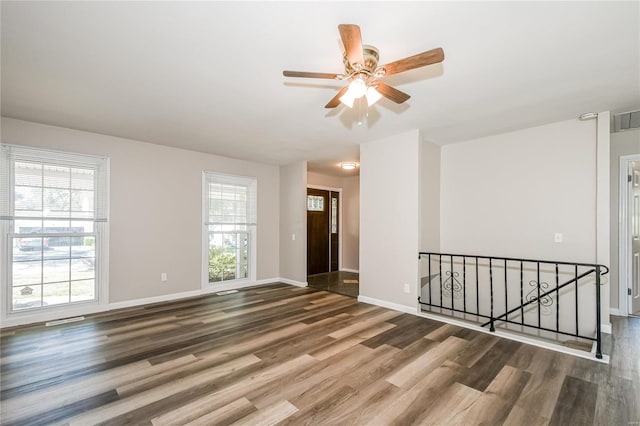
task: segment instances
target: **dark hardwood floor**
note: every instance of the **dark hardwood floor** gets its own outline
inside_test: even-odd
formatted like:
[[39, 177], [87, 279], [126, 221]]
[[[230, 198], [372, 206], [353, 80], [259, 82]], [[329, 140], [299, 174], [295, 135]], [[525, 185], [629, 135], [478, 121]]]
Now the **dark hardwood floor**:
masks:
[[640, 319], [616, 319], [608, 347], [612, 362], [607, 365], [503, 339], [494, 336], [357, 302], [352, 298], [313, 289], [274, 284], [222, 296], [208, 296], [96, 315], [80, 322], [51, 327], [35, 326], [2, 330], [1, 338], [1, 418], [4, 425], [96, 424], [193, 425], [236, 424], [408, 425], [413, 424], [458, 425], [628, 425], [640, 422]]

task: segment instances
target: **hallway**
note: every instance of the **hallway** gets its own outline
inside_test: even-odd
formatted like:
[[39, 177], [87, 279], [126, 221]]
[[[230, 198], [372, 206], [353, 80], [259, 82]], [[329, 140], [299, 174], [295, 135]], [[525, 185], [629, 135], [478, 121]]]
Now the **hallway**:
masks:
[[350, 272], [340, 271], [326, 273], [307, 276], [308, 285], [319, 290], [323, 290], [355, 298], [359, 295], [359, 274]]

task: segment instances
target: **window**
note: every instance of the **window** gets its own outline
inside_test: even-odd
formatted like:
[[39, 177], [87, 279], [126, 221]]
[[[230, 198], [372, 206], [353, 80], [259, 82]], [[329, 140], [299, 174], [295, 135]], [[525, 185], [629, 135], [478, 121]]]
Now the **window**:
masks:
[[253, 280], [255, 273], [255, 249], [256, 229], [257, 181], [253, 178], [226, 175], [217, 173], [204, 172], [204, 234], [203, 238], [204, 246], [204, 259], [206, 283], [211, 284], [236, 280]]
[[106, 279], [101, 278], [106, 270], [106, 232], [108, 205], [108, 160], [104, 158], [0, 144], [1, 160], [0, 187], [0, 203], [3, 246], [9, 249], [2, 255], [3, 269], [3, 299], [8, 301], [7, 312], [12, 313], [89, 302], [97, 302], [105, 295]]

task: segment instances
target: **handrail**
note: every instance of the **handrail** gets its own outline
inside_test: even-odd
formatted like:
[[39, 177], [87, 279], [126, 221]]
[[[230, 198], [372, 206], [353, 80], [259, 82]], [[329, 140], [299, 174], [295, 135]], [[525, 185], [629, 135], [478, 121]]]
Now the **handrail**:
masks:
[[[481, 325], [490, 327], [490, 331], [495, 331], [495, 321], [503, 322], [585, 339], [596, 341], [596, 358], [602, 358], [601, 341], [601, 277], [609, 272], [609, 268], [604, 265], [585, 263], [477, 255], [428, 252], [419, 252], [419, 258], [428, 257], [428, 303], [421, 295], [417, 301], [422, 305], [443, 309], [448, 311], [474, 315], [489, 320]], [[579, 312], [584, 304], [579, 302], [579, 283], [593, 274], [595, 279], [595, 338], [580, 332]], [[566, 326], [560, 326], [560, 290], [573, 285], [575, 297], [575, 332], [566, 332]], [[518, 304], [512, 288], [511, 299], [509, 295], [509, 270], [513, 271], [511, 275], [512, 284], [518, 268], [514, 267], [514, 262], [519, 268], [519, 284], [520, 296]], [[549, 311], [555, 300], [555, 330], [544, 325], [541, 314], [543, 310]], [[501, 298], [501, 292], [496, 290], [496, 279], [499, 285], [501, 278], [494, 270], [504, 268], [504, 300], [496, 301], [496, 294]], [[480, 295], [481, 287], [485, 287], [482, 291], [489, 296], [489, 306], [485, 306], [481, 310]], [[475, 306], [468, 308], [467, 293], [472, 292], [475, 283]], [[535, 287], [525, 295], [524, 283], [525, 274], [535, 279], [527, 280], [529, 285]], [[555, 269], [555, 285], [553, 289], [544, 279], [553, 275], [551, 268]], [[537, 321], [531, 319], [531, 306], [537, 306]], [[570, 273], [574, 277], [560, 284], [560, 277]], [[508, 316], [520, 310], [519, 321], [515, 321]], [[475, 279], [467, 289], [467, 277], [475, 274]], [[432, 274], [432, 263], [437, 260], [435, 274]], [[438, 277], [439, 285], [433, 285], [434, 277]], [[485, 279], [481, 286], [480, 271]], [[480, 264], [479, 260], [488, 260], [487, 264]], [[504, 313], [496, 315], [494, 310], [499, 310]], [[456, 303], [456, 293], [461, 300]], [[563, 296], [563, 306], [566, 302], [566, 296]], [[562, 324], [567, 322], [566, 314]], [[488, 268], [488, 276], [484, 271]], [[528, 307], [526, 315], [524, 307]], [[546, 324], [551, 320], [545, 319]], [[530, 264], [536, 266], [531, 269]], [[504, 309], [500, 306], [504, 302]]]
[[419, 252], [419, 260], [422, 255], [435, 255], [473, 258], [484, 259], [502, 260], [519, 262], [536, 263], [536, 262], [562, 265], [571, 266], [587, 266], [594, 267], [599, 266], [606, 270], [600, 274], [605, 275], [609, 273], [609, 269], [606, 265], [586, 263], [581, 263], [561, 261], [542, 260], [534, 259], [500, 257], [480, 255], [453, 254], [451, 253], [423, 252]]

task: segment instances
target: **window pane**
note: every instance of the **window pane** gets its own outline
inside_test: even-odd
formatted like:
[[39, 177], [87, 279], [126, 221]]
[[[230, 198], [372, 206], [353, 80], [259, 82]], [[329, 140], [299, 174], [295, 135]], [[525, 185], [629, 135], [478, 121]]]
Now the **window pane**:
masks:
[[42, 164], [15, 162], [15, 178], [14, 183], [15, 185], [36, 186], [42, 186]]
[[71, 168], [71, 189], [90, 190], [94, 190], [94, 171], [89, 169], [83, 169]]
[[52, 283], [64, 281], [68, 282], [70, 275], [70, 263], [68, 258], [66, 259], [49, 259], [43, 261], [43, 283]]
[[[37, 256], [18, 256], [14, 255], [14, 261], [12, 265], [12, 285], [13, 287], [25, 285], [40, 284], [42, 276], [42, 265], [41, 260], [29, 260]], [[41, 257], [38, 253], [37, 258]], [[20, 258], [20, 261], [15, 260]]]
[[63, 188], [70, 189], [70, 169], [67, 167], [56, 166], [50, 165], [45, 165], [43, 171], [44, 169], [44, 187], [49, 188]]
[[33, 233], [42, 233], [42, 219], [19, 219], [14, 221], [14, 232], [19, 233], [26, 233], [24, 234]]
[[70, 220], [44, 220], [43, 223], [44, 233], [67, 233], [71, 232], [70, 229]]
[[94, 212], [94, 192], [90, 191], [72, 190], [71, 195], [71, 209], [75, 212]]
[[307, 198], [307, 210], [310, 211], [324, 211], [324, 197], [322, 196], [318, 196], [308, 195]]
[[331, 229], [332, 227], [331, 233], [337, 233], [337, 198], [332, 198], [332, 204], [331, 209], [332, 207], [331, 218]]
[[95, 300], [95, 284], [94, 280], [84, 280], [82, 281], [71, 281], [71, 301], [73, 302], [78, 301]]
[[43, 251], [44, 259], [51, 260], [69, 259], [70, 255], [70, 251], [71, 237], [49, 237], [48, 240], [47, 249]]
[[[15, 203], [16, 215], [22, 216], [29, 215], [27, 216], [41, 215], [42, 207], [42, 189], [37, 187], [16, 186], [15, 189], [14, 199]], [[30, 214], [23, 214], [22, 211], [27, 211], [32, 213]]]
[[94, 258], [84, 258], [80, 259], [71, 259], [71, 280], [76, 280], [91, 279], [95, 278], [95, 266]]
[[68, 282], [49, 284], [43, 284], [43, 305], [48, 306], [52, 305], [65, 304], [70, 302], [70, 283]]
[[54, 189], [44, 188], [44, 215], [51, 217], [69, 217], [71, 193], [68, 189]]
[[73, 232], [78, 233], [90, 233], [94, 232], [94, 225], [93, 221], [77, 220], [71, 222], [71, 227]]
[[18, 310], [32, 308], [41, 306], [42, 289], [41, 285], [32, 285], [34, 286], [13, 287], [12, 292], [13, 310]]

